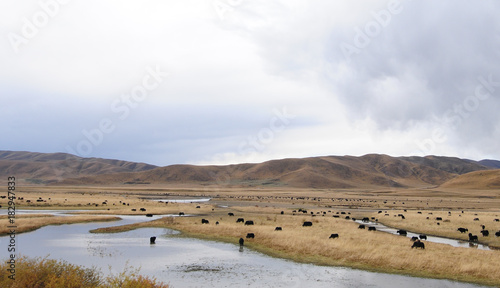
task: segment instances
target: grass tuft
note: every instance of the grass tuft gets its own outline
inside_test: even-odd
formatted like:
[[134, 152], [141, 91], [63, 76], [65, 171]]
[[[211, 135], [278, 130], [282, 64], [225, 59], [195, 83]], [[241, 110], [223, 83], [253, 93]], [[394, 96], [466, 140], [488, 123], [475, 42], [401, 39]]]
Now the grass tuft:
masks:
[[133, 288], [137, 287], [150, 288], [168, 288], [168, 285], [161, 283], [157, 283], [156, 279], [138, 275], [138, 270], [132, 270], [128, 267], [118, 275], [112, 275], [104, 278], [101, 272], [95, 268], [86, 268], [68, 263], [65, 261], [60, 261], [44, 258], [29, 258], [22, 255], [16, 262], [15, 275], [15, 279], [9, 278], [10, 273], [4, 273], [9, 269], [9, 265], [6, 261], [2, 261], [0, 277], [0, 287], [11, 288], [96, 288]]

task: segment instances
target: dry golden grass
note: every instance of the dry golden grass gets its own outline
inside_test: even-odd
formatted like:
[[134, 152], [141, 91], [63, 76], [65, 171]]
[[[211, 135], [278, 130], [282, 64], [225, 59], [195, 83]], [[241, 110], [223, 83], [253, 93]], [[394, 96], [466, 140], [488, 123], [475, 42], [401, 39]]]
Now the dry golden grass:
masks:
[[[467, 228], [470, 233], [478, 236], [480, 243], [486, 244], [495, 247], [500, 247], [500, 237], [495, 237], [494, 233], [500, 230], [500, 222], [493, 221], [500, 218], [500, 212], [466, 211], [441, 211], [420, 210], [418, 211], [413, 210], [406, 212], [397, 210], [395, 211], [387, 211], [390, 216], [385, 216], [385, 211], [381, 214], [371, 214], [370, 216], [378, 218], [380, 223], [393, 227], [399, 228], [414, 232], [455, 239], [468, 240], [468, 233], [461, 233], [456, 230], [460, 227]], [[479, 225], [485, 225], [485, 229], [489, 231], [489, 236], [483, 237], [480, 232], [483, 228]], [[406, 218], [404, 219], [393, 215], [403, 214]], [[437, 221], [436, 217], [441, 217], [443, 221]], [[480, 221], [473, 221], [476, 217]], [[417, 213], [420, 211], [422, 214]]]
[[[15, 231], [18, 235], [20, 233], [32, 231], [44, 226], [51, 225], [58, 225], [80, 223], [92, 222], [105, 221], [112, 221], [121, 219], [117, 217], [105, 216], [57, 216], [38, 214], [36, 215], [20, 215], [16, 216], [15, 223]], [[5, 217], [0, 218], [0, 236], [7, 235], [11, 229], [6, 226], [10, 225], [9, 220]]]
[[[186, 236], [237, 243], [240, 237], [245, 238], [246, 233], [255, 233], [255, 239], [245, 239], [245, 245], [267, 254], [297, 261], [325, 265], [339, 265], [381, 272], [398, 273], [424, 277], [443, 278], [492, 285], [500, 285], [500, 280], [499, 251], [487, 251], [465, 248], [456, 248], [448, 245], [425, 242], [426, 250], [411, 249], [411, 241], [407, 238], [384, 233], [357, 229], [357, 224], [351, 221], [330, 217], [295, 216], [270, 213], [263, 213], [261, 208], [259, 213], [251, 213], [235, 212], [235, 218], [217, 212], [213, 215], [200, 217], [167, 217], [151, 222], [99, 230], [93, 232], [117, 232], [142, 227], [166, 227], [182, 231]], [[240, 217], [255, 221], [255, 226], [248, 226], [234, 222]], [[313, 221], [313, 227], [302, 227], [303, 221]], [[337, 239], [328, 239], [331, 233], [337, 233], [341, 236]], [[209, 220], [210, 224], [201, 224], [201, 217]], [[283, 231], [274, 231], [276, 226], [282, 227]], [[219, 221], [219, 225], [214, 224]]]
[[442, 187], [464, 189], [462, 188], [473, 189], [500, 189], [500, 169], [495, 170], [484, 170], [467, 173], [459, 176], [443, 184]]
[[[78, 209], [109, 210], [132, 208], [131, 206], [146, 205], [151, 202], [144, 198], [183, 197], [211, 197], [214, 203], [228, 205], [261, 205], [265, 203], [284, 207], [299, 206], [309, 207], [367, 209], [424, 209], [483, 210], [487, 209], [497, 211], [500, 206], [500, 190], [465, 190], [440, 188], [426, 189], [409, 189], [389, 188], [384, 190], [380, 189], [312, 189], [282, 188], [266, 188], [258, 187], [254, 188], [194, 187], [194, 188], [147, 185], [143, 186], [97, 187], [76, 186], [72, 187], [30, 186], [24, 187], [17, 194], [25, 199], [16, 203], [20, 207], [43, 209]], [[6, 206], [6, 199], [0, 199], [0, 205]], [[48, 202], [35, 202], [40, 197]], [[31, 204], [25, 201], [31, 199]], [[108, 204], [102, 204], [106, 199]], [[130, 206], [123, 206], [124, 202]]]
[[[500, 191], [492, 190], [408, 189], [367, 190], [357, 189], [352, 190], [263, 188], [246, 189], [236, 188], [215, 190], [184, 187], [159, 187], [155, 186], [141, 187], [28, 187], [19, 194], [25, 198], [16, 205], [33, 209], [76, 209], [93, 210], [85, 213], [116, 214], [176, 214], [180, 213], [199, 215], [195, 217], [167, 217], [159, 220], [124, 226], [99, 229], [93, 232], [118, 232], [143, 227], [166, 227], [183, 231], [185, 236], [236, 243], [239, 238], [251, 232], [256, 234], [256, 238], [246, 240], [246, 245], [269, 255], [305, 262], [326, 265], [339, 265], [383, 272], [407, 274], [417, 276], [443, 278], [492, 285], [500, 285], [500, 251], [484, 251], [466, 248], [457, 248], [442, 244], [426, 243], [426, 250], [411, 249], [411, 243], [408, 238], [383, 233], [359, 230], [354, 222], [332, 217], [332, 213], [342, 211], [351, 212], [353, 217], [373, 216], [389, 226], [444, 237], [467, 239], [466, 235], [455, 231], [459, 227], [465, 227], [479, 236], [481, 242], [497, 246], [498, 240], [494, 235], [499, 223], [493, 221], [500, 212]], [[162, 203], [147, 200], [153, 198], [173, 197], [212, 197], [210, 203]], [[309, 212], [330, 211], [325, 217], [300, 214], [292, 216], [291, 211], [298, 208], [306, 208]], [[250, 226], [235, 223], [237, 217], [254, 220], [256, 225]], [[480, 224], [485, 224], [490, 231], [490, 237], [480, 237]], [[26, 204], [26, 199], [37, 200], [39, 196], [48, 202]], [[441, 217], [450, 221], [435, 225], [434, 217]], [[53, 217], [38, 218], [44, 225], [48, 225]], [[301, 227], [304, 220], [315, 222], [312, 227]], [[340, 233], [340, 239], [327, 239], [331, 233]], [[210, 225], [201, 225], [201, 217], [210, 220]], [[389, 211], [389, 217], [378, 214], [378, 210]], [[391, 215], [405, 214], [406, 220]], [[274, 231], [276, 226], [284, 227], [282, 232]], [[235, 217], [227, 217], [227, 212], [235, 213]], [[466, 210], [462, 216], [457, 216], [460, 210]], [[452, 211], [451, 216], [447, 216], [448, 209]], [[481, 221], [472, 221], [476, 216]], [[143, 206], [147, 212], [139, 211]], [[423, 214], [418, 214], [416, 209], [421, 210]], [[220, 225], [213, 225], [218, 220]]]
[[124, 271], [116, 275], [111, 275], [103, 278], [101, 271], [95, 268], [86, 268], [70, 264], [66, 262], [43, 258], [28, 258], [22, 255], [16, 262], [15, 280], [8, 277], [12, 275], [9, 270], [11, 265], [6, 261], [2, 261], [0, 268], [2, 272], [0, 275], [0, 287], [7, 288], [31, 288], [35, 287], [56, 288], [78, 287], [83, 288], [134, 288], [138, 287], [145, 288], [168, 288], [169, 286], [163, 283], [155, 281], [156, 279], [139, 275], [137, 270], [125, 268]]

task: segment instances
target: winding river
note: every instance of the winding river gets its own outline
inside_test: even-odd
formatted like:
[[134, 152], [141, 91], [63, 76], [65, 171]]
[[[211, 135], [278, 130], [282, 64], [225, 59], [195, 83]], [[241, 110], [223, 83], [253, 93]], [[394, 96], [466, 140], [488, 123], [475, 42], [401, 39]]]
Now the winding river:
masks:
[[[241, 250], [239, 245], [177, 237], [178, 231], [159, 228], [144, 228], [122, 233], [106, 234], [92, 234], [87, 231], [98, 228], [145, 221], [145, 216], [120, 216], [122, 220], [112, 223], [108, 222], [47, 226], [34, 231], [17, 235], [17, 246], [21, 254], [33, 257], [39, 256], [65, 260], [71, 263], [89, 267], [96, 266], [105, 274], [122, 272], [127, 267], [140, 268], [140, 274], [152, 276], [175, 287], [388, 287], [451, 287], [455, 288], [470, 287], [482, 287], [476, 285], [445, 280], [427, 279], [398, 275], [379, 273], [340, 267], [326, 267], [299, 263], [267, 256], [245, 248]], [[0, 246], [7, 247], [8, 237], [0, 237]], [[149, 236], [157, 236], [156, 245], [149, 245]], [[0, 258], [7, 259], [7, 249], [1, 249]], [[158, 215], [146, 220], [156, 219], [166, 215]], [[64, 214], [53, 210], [53, 214]]]

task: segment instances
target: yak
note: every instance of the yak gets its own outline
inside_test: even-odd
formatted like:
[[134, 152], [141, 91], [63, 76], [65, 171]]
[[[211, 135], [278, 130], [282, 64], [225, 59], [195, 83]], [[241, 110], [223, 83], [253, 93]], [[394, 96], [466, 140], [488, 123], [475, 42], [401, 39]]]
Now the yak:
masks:
[[425, 247], [424, 243], [419, 240], [418, 240], [416, 241], [415, 241], [411, 247], [412, 248], [418, 248], [425, 249]]
[[472, 233], [467, 234], [469, 235], [469, 241], [473, 242], [477, 242], [478, 241], [478, 237], [477, 235], [473, 235]]
[[397, 229], [397, 233], [400, 235], [405, 236], [407, 235], [407, 231], [402, 229], [398, 230]]
[[329, 238], [330, 239], [334, 239], [339, 237], [339, 234], [335, 233], [333, 234], [331, 234]]

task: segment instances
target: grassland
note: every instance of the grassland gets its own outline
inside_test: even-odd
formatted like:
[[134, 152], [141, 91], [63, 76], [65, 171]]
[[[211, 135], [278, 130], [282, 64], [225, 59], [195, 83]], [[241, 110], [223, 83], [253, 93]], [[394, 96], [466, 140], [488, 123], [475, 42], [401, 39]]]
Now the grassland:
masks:
[[[479, 237], [480, 242], [493, 246], [500, 246], [499, 237], [493, 236], [500, 228], [495, 220], [500, 214], [500, 192], [495, 190], [473, 191], [430, 188], [420, 189], [359, 190], [299, 189], [246, 189], [240, 188], [216, 190], [180, 187], [147, 187], [30, 187], [23, 192], [25, 197], [18, 205], [35, 209], [88, 209], [101, 214], [176, 214], [183, 212], [194, 217], [165, 217], [158, 220], [118, 227], [110, 227], [93, 231], [104, 233], [117, 232], [144, 227], [165, 227], [183, 231], [182, 237], [191, 237], [235, 243], [248, 233], [255, 233], [255, 239], [246, 239], [245, 246], [270, 255], [298, 261], [323, 265], [345, 266], [374, 271], [412, 275], [421, 277], [442, 278], [489, 285], [500, 286], [500, 251], [486, 251], [427, 242], [425, 250], [411, 249], [411, 241], [407, 238], [381, 232], [358, 229], [353, 221], [331, 217], [338, 212], [344, 212], [352, 217], [375, 217], [386, 225], [419, 233], [466, 240], [466, 236], [455, 230], [459, 227], [466, 227], [475, 235], [481, 230], [480, 224], [484, 224], [491, 233], [489, 237]], [[210, 203], [167, 203], [150, 200], [165, 198], [212, 197]], [[235, 221], [239, 217], [254, 221], [256, 225], [246, 226]], [[302, 227], [303, 221], [313, 221], [313, 227]], [[53, 217], [39, 217], [42, 223], [48, 223]], [[331, 233], [339, 233], [339, 239], [327, 239]], [[47, 202], [25, 202], [29, 199], [42, 199]], [[209, 220], [210, 224], [201, 224], [201, 218]], [[299, 208], [307, 210], [307, 214], [296, 212]], [[444, 218], [437, 226], [436, 216]], [[398, 214], [405, 214], [405, 219], [393, 216]], [[274, 231], [276, 226], [282, 227], [283, 231]], [[228, 212], [235, 213], [234, 217], [228, 216]], [[146, 213], [138, 208], [146, 208]]]
[[[500, 222], [495, 221], [495, 219], [500, 219], [500, 212], [468, 211], [438, 211], [420, 211], [412, 210], [402, 211], [394, 210], [389, 212], [389, 216], [385, 216], [385, 210], [383, 214], [375, 213], [371, 214], [371, 217], [376, 217], [382, 223], [388, 226], [431, 235], [467, 241], [469, 240], [468, 233], [461, 233], [456, 230], [460, 227], [468, 229], [468, 232], [478, 236], [479, 243], [500, 249], [500, 237], [495, 237], [494, 233], [500, 230]], [[489, 236], [483, 236], [481, 232], [483, 224], [489, 232]], [[404, 215], [405, 219], [396, 216], [400, 214]], [[435, 220], [440, 217], [443, 220]], [[480, 219], [476, 221], [473, 219]]]
[[[411, 241], [407, 238], [376, 231], [357, 229], [358, 224], [353, 221], [332, 217], [333, 211], [324, 216], [294, 215], [289, 210], [282, 215], [273, 208], [234, 207], [234, 217], [214, 212], [213, 214], [196, 217], [166, 217], [155, 221], [120, 227], [112, 227], [100, 229], [92, 232], [101, 233], [119, 232], [142, 227], [165, 227], [182, 231], [184, 236], [235, 243], [248, 233], [255, 233], [255, 239], [246, 239], [245, 246], [270, 255], [296, 261], [323, 265], [344, 266], [374, 271], [404, 274], [423, 277], [442, 278], [491, 285], [500, 285], [500, 268], [497, 264], [500, 259], [500, 251], [487, 251], [465, 248], [456, 248], [448, 245], [426, 242], [426, 250], [411, 249]], [[249, 227], [235, 221], [239, 217], [254, 221], [255, 225]], [[313, 227], [301, 227], [304, 221], [313, 221]], [[331, 233], [339, 233], [339, 239], [328, 239]], [[209, 220], [210, 224], [201, 224], [201, 218]], [[277, 226], [282, 227], [282, 231], [274, 231]]]
[[[0, 287], [9, 288], [30, 288], [34, 287], [57, 288], [79, 287], [82, 288], [134, 288], [138, 287], [147, 288], [168, 288], [169, 286], [163, 283], [157, 282], [155, 279], [138, 275], [138, 270], [126, 269], [117, 275], [111, 275], [107, 277], [103, 277], [101, 272], [95, 268], [85, 268], [61, 261], [39, 258], [29, 258], [22, 255], [16, 262], [16, 274], [8, 273], [10, 267], [9, 263], [4, 262], [0, 264], [1, 273], [0, 274]], [[13, 279], [8, 277], [16, 277]]]

